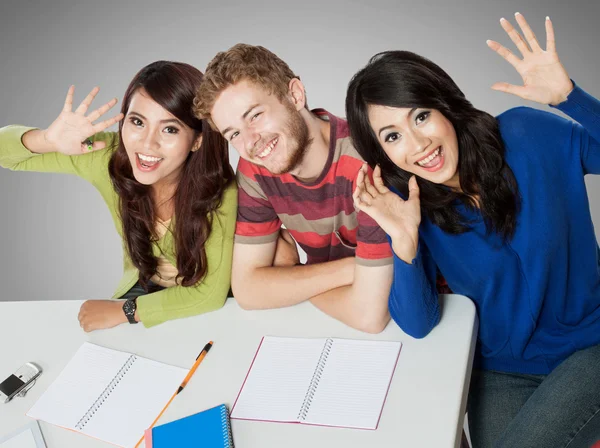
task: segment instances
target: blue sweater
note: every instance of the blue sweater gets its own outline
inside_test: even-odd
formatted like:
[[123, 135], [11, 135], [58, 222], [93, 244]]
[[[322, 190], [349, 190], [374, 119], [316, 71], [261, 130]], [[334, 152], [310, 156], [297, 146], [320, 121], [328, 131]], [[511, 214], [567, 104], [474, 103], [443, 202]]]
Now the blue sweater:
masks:
[[506, 244], [498, 234], [488, 235], [480, 214], [459, 206], [462, 213], [475, 220], [472, 230], [459, 235], [447, 234], [423, 216], [419, 231], [419, 246], [416, 258], [409, 265], [394, 255], [394, 278], [389, 300], [390, 313], [395, 322], [407, 333], [415, 337], [424, 337], [435, 327], [441, 315], [435, 285], [436, 265], [454, 292], [471, 298], [476, 306], [480, 323], [474, 367], [485, 369], [546, 375], [575, 351], [600, 343], [600, 285], [599, 250], [593, 226], [584, 178], [587, 173], [600, 173], [600, 102], [576, 86], [568, 99], [556, 107], [579, 123], [568, 120], [551, 113], [523, 107], [508, 110], [497, 118], [506, 149], [506, 159], [517, 180], [522, 200], [515, 236]]

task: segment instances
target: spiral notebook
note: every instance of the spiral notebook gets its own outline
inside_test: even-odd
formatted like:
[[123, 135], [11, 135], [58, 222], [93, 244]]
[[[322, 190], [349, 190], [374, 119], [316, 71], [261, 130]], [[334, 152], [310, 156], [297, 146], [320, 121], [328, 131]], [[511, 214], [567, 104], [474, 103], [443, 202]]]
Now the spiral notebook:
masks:
[[146, 430], [145, 441], [145, 448], [152, 448], [193, 447], [198, 446], [205, 448], [234, 448], [228, 410], [224, 404], [205, 411]]
[[255, 420], [369, 429], [377, 428], [391, 381], [399, 356], [402, 344], [398, 342], [338, 339], [317, 339], [272, 337], [268, 336], [263, 338], [231, 412], [231, 419]]
[[106, 348], [86, 342], [79, 349], [60, 374], [28, 412], [28, 416], [124, 447], [133, 447], [163, 408], [187, 374], [189, 370], [161, 363], [132, 354]]

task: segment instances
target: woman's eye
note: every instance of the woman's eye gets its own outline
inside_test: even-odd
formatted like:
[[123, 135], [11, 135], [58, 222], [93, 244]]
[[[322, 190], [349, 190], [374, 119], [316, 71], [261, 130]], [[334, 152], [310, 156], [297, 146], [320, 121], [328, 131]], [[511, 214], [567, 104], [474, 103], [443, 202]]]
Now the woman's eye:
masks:
[[135, 117], [131, 117], [133, 118], [130, 118], [130, 122], [134, 125], [136, 126], [140, 126], [142, 125], [142, 121], [139, 119]]
[[179, 132], [178, 128], [169, 126], [165, 128], [165, 131], [170, 134], [177, 134]]
[[430, 113], [429, 111], [424, 111], [426, 112], [422, 112], [417, 115], [416, 120], [417, 124], [418, 124], [424, 121], [429, 117]]
[[401, 136], [399, 133], [395, 132], [394, 132], [387, 135], [386, 136], [384, 140], [387, 143], [393, 142], [399, 139]]

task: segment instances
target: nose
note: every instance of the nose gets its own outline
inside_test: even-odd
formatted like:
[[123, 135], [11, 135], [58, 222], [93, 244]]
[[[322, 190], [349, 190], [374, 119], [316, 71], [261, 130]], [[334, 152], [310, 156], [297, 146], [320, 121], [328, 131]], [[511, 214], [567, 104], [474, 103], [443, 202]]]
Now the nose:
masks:
[[158, 149], [160, 145], [158, 137], [156, 131], [152, 130], [153, 129], [148, 129], [144, 136], [143, 141], [143, 147], [144, 151], [152, 152]]
[[410, 137], [412, 141], [415, 155], [416, 154], [423, 152], [431, 145], [432, 141], [429, 136], [423, 133], [417, 129], [410, 133]]
[[260, 139], [260, 135], [256, 131], [251, 128], [247, 128], [243, 133], [243, 140], [244, 148], [247, 153], [251, 153], [255, 149], [256, 145]]

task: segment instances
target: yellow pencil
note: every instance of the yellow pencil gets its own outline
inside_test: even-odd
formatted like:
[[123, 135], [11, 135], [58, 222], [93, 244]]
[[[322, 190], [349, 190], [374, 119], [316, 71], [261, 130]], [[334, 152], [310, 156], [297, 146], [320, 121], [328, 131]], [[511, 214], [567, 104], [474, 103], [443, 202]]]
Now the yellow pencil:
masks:
[[[211, 342], [207, 343], [196, 359], [192, 367], [184, 379], [176, 392], [172, 396], [164, 407], [160, 413], [152, 423], [148, 429], [152, 428], [160, 418], [173, 400], [185, 387], [212, 346], [214, 341], [209, 341]], [[138, 448], [144, 439], [143, 435], [134, 448]]]

